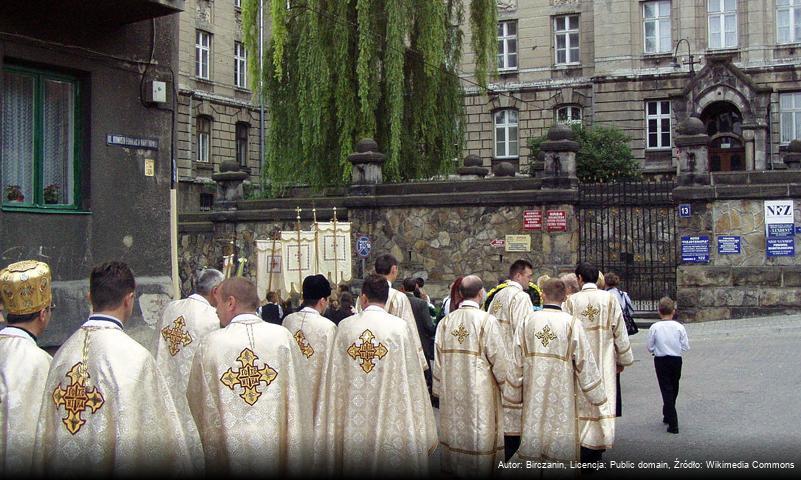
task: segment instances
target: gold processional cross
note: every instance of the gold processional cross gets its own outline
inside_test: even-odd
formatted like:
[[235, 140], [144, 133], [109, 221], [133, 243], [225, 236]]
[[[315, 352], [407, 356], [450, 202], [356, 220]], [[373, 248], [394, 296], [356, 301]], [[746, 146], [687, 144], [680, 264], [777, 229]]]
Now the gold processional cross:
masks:
[[192, 343], [192, 337], [184, 329], [186, 323], [183, 316], [179, 316], [173, 323], [172, 326], [165, 326], [161, 331], [162, 336], [168, 344], [170, 356], [174, 356], [181, 350], [183, 346], [187, 346]]
[[600, 314], [600, 310], [592, 305], [588, 305], [586, 309], [580, 314], [592, 322], [596, 321]]
[[536, 338], [540, 339], [541, 343], [542, 343], [543, 347], [547, 347], [549, 343], [553, 340], [557, 339], [557, 337], [551, 330], [549, 325], [546, 325], [542, 331], [538, 332], [535, 336]]
[[309, 358], [314, 354], [314, 350], [308, 342], [303, 331], [299, 329], [295, 332], [294, 337], [299, 347], [302, 354]]
[[245, 390], [240, 396], [248, 405], [254, 405], [262, 394], [257, 388], [262, 381], [268, 386], [275, 380], [278, 374], [275, 370], [265, 363], [264, 367], [259, 369], [253, 364], [259, 357], [254, 354], [250, 349], [245, 348], [236, 360], [243, 365], [236, 373], [231, 367], [220, 378], [221, 382], [233, 391], [235, 386], [239, 385]]
[[361, 367], [365, 373], [370, 373], [373, 369], [375, 365], [373, 359], [377, 358], [382, 359], [388, 353], [388, 349], [380, 342], [375, 346], [372, 341], [376, 338], [370, 330], [365, 330], [359, 338], [363, 341], [358, 348], [355, 342], [348, 348], [347, 353], [355, 360], [361, 360]]
[[456, 329], [451, 332], [452, 335], [457, 337], [458, 340], [460, 344], [462, 344], [465, 338], [471, 334], [464, 328], [463, 324], [460, 324], [459, 328]]
[[57, 408], [63, 404], [68, 416], [62, 419], [67, 430], [74, 436], [86, 422], [82, 417], [82, 413], [88, 408], [94, 413], [103, 406], [104, 402], [103, 396], [96, 388], [86, 389], [86, 381], [90, 378], [82, 362], [77, 362], [66, 375], [72, 382], [63, 390], [60, 383], [53, 392], [52, 398]]

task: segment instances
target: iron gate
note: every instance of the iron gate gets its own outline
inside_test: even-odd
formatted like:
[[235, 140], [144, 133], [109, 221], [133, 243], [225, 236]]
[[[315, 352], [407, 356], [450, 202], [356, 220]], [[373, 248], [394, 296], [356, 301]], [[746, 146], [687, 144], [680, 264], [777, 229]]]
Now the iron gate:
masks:
[[660, 297], [667, 295], [675, 300], [677, 259], [676, 242], [676, 213], [672, 199], [672, 192], [676, 185], [673, 181], [650, 182], [637, 181], [602, 184], [581, 184], [579, 188], [579, 201], [577, 207], [577, 215], [579, 227], [579, 260], [593, 263], [604, 272], [615, 272], [621, 277], [622, 289], [628, 292], [637, 311], [656, 311]]

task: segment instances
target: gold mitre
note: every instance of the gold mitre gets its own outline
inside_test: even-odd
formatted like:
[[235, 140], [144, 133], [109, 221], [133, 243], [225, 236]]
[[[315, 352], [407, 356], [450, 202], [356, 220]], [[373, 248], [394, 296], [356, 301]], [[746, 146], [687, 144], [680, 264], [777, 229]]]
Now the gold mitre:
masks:
[[45, 263], [32, 260], [27, 260], [11, 264], [0, 272], [0, 295], [6, 314], [25, 315], [38, 312], [50, 306], [52, 301], [51, 282], [51, 274], [49, 266]]

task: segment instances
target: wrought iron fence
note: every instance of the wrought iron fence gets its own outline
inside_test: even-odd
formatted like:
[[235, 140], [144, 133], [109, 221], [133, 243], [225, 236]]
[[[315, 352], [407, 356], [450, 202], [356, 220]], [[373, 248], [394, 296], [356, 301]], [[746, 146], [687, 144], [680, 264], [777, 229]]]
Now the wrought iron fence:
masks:
[[675, 299], [677, 258], [676, 243], [676, 213], [672, 198], [672, 192], [676, 185], [673, 181], [625, 181], [616, 183], [600, 184], [581, 184], [579, 188], [579, 202], [577, 206], [577, 215], [579, 226], [579, 260], [594, 263], [604, 272], [615, 272], [620, 276], [623, 290], [627, 291], [637, 311], [656, 311], [660, 297], [667, 295]]

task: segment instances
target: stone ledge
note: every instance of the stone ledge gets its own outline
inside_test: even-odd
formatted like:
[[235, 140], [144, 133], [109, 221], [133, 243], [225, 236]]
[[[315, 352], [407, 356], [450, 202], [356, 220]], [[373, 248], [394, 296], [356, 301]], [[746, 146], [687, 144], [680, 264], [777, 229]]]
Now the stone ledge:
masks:
[[801, 287], [801, 266], [797, 266], [793, 267], [782, 267], [783, 275], [783, 286], [788, 287]]
[[717, 286], [724, 287], [732, 285], [731, 275], [731, 267], [697, 266], [682, 266], [677, 267], [677, 284], [679, 288], [684, 287], [694, 287]]
[[782, 285], [782, 273], [779, 267], [732, 267], [733, 286], [774, 286], [778, 287]]

